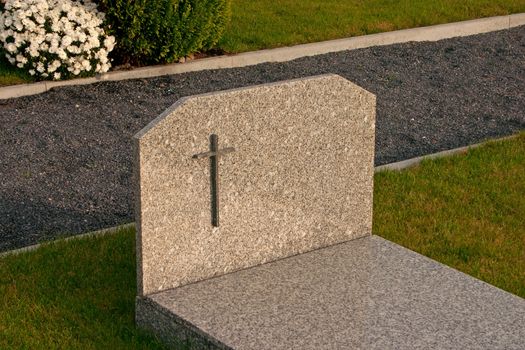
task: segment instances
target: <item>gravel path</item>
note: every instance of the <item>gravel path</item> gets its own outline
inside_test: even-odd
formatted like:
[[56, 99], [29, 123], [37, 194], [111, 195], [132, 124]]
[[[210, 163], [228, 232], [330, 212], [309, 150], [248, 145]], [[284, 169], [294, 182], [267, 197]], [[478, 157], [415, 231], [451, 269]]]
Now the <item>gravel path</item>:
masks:
[[75, 234], [133, 221], [133, 196], [131, 182], [132, 156], [131, 137], [151, 120], [182, 96], [326, 73], [336, 73], [353, 81], [377, 95], [376, 165], [388, 163], [512, 134], [525, 129], [525, 26], [510, 30], [431, 43], [411, 43], [349, 51], [304, 58], [285, 63], [270, 63], [249, 67], [188, 73], [165, 77], [129, 81], [97, 83], [93, 85], [59, 88], [40, 95], [0, 101], [0, 251], [10, 250], [66, 234]]

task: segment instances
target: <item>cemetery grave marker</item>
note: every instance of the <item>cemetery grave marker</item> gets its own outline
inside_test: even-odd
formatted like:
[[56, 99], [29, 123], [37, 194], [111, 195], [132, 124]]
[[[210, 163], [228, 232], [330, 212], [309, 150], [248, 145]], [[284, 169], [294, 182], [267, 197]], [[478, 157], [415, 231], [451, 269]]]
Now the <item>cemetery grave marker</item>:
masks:
[[[375, 96], [335, 74], [183, 98], [136, 136], [137, 219], [138, 275], [139, 294], [144, 295], [184, 285], [371, 234], [372, 212], [372, 186], [374, 146]], [[219, 148], [217, 135], [221, 135], [223, 148]], [[210, 166], [206, 167], [201, 160], [209, 158]]]
[[[501, 290], [371, 234], [375, 119], [375, 96], [339, 76], [327, 75], [183, 98], [135, 136], [136, 161], [138, 294], [136, 302], [136, 321], [138, 326], [150, 330], [169, 344], [189, 341], [189, 349], [289, 350], [380, 349], [522, 349], [525, 336], [525, 300]], [[206, 158], [210, 166], [202, 164]]]

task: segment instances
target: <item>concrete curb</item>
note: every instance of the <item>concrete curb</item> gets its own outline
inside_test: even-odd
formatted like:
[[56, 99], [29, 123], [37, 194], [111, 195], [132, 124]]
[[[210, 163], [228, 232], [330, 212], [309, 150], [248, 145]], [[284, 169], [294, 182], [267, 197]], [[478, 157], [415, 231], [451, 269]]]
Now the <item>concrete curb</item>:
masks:
[[31, 84], [16, 85], [0, 88], [0, 99], [5, 99], [37, 94], [47, 91], [54, 87], [91, 84], [96, 82], [146, 78], [204, 70], [243, 67], [268, 62], [284, 62], [303, 57], [347, 50], [409, 42], [436, 41], [449, 38], [473, 35], [525, 25], [525, 13], [503, 16], [499, 16], [466, 21], [382, 33], [286, 47], [249, 52], [233, 55], [228, 55], [195, 60], [182, 64], [178, 63], [160, 66], [145, 67], [126, 71], [119, 71], [111, 72], [91, 78], [77, 79], [66, 81], [47, 81]]
[[413, 158], [405, 160], [399, 162], [391, 163], [375, 167], [374, 172], [379, 172], [387, 170], [396, 171], [403, 170], [407, 168], [416, 166], [420, 164], [423, 160], [428, 160], [432, 159], [441, 158], [454, 155], [467, 153], [471, 149], [477, 148], [487, 144], [487, 142], [498, 142], [513, 139], [519, 136], [519, 134], [514, 134], [506, 137], [490, 140], [484, 142], [453, 149]]
[[9, 251], [0, 252], [0, 258], [7, 256], [19, 254], [36, 250], [43, 245], [50, 244], [59, 241], [67, 241], [79, 239], [83, 239], [91, 237], [103, 236], [116, 233], [117, 232], [124, 229], [130, 228], [135, 226], [134, 222], [130, 223], [103, 229], [82, 234], [71, 236], [64, 238], [60, 238], [46, 242], [33, 245]]
[[[488, 142], [498, 142], [513, 139], [519, 136], [519, 134], [513, 135], [501, 138], [490, 140], [480, 143], [458, 148], [418, 157], [402, 161], [375, 167], [374, 170], [375, 173], [388, 170], [393, 171], [399, 171], [411, 167], [416, 166], [424, 160], [440, 158], [458, 154], [466, 153], [469, 149], [477, 148], [484, 145]], [[127, 224], [112, 227], [69, 237], [62, 239], [56, 239], [67, 241], [75, 239], [80, 239], [97, 236], [102, 236], [115, 233], [123, 229], [134, 227], [136, 223], [132, 222]], [[44, 244], [55, 242], [51, 241], [40, 244], [37, 244], [5, 252], [0, 252], [0, 258], [11, 255], [15, 255], [26, 252], [35, 250]]]
[[423, 160], [441, 158], [458, 154], [462, 154], [467, 153], [469, 149], [476, 148], [482, 145], [481, 143], [473, 145], [444, 151], [429, 155], [413, 158], [398, 162], [387, 164], [381, 166], [375, 167], [375, 173], [388, 170], [393, 171], [399, 171], [407, 168], [416, 166], [420, 164]]

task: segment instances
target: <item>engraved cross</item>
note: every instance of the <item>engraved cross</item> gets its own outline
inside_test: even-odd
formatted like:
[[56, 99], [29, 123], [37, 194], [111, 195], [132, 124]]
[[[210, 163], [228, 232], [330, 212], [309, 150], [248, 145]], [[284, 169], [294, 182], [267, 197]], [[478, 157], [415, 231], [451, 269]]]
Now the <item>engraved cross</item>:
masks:
[[236, 151], [233, 147], [230, 147], [219, 150], [218, 143], [218, 137], [215, 133], [210, 136], [210, 151], [193, 155], [193, 158], [197, 159], [204, 158], [210, 158], [210, 173], [211, 195], [211, 211], [212, 215], [211, 222], [214, 227], [219, 227], [219, 156]]

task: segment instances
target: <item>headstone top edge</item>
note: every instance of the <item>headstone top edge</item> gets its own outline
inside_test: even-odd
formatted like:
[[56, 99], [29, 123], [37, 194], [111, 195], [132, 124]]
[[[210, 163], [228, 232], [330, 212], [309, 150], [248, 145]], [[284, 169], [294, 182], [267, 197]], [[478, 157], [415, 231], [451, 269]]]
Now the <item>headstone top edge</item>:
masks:
[[185, 103], [191, 96], [183, 97], [178, 100], [158, 116], [147, 124], [147, 125], [133, 136], [133, 140], [136, 142], [139, 142], [141, 138], [145, 136], [148, 132], [156, 126], [174, 111]]
[[328, 73], [330, 74], [324, 74], [306, 77], [292, 79], [273, 82], [264, 84], [252, 85], [231, 89], [214, 91], [206, 93], [186, 96], [181, 98], [159, 115], [133, 136], [133, 139], [138, 142], [152, 129], [167, 117], [173, 113], [176, 109], [184, 105], [187, 101], [211, 96], [215, 96], [244, 91], [255, 90], [274, 86], [285, 85], [302, 81], [308, 81], [321, 80], [329, 78], [334, 78], [344, 82], [356, 89], [360, 90], [375, 100], [375, 95], [362, 87], [337, 74]]

